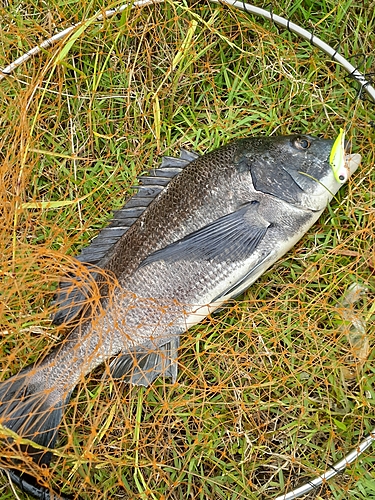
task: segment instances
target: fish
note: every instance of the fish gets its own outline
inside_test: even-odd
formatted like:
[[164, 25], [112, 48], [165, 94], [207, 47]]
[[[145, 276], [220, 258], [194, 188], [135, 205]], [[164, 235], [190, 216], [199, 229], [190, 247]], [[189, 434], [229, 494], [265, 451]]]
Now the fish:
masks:
[[[76, 259], [87, 268], [101, 293], [98, 306], [86, 307], [91, 287], [77, 275], [62, 282], [55, 303], [57, 311], [53, 319], [55, 323], [73, 325], [66, 339], [40, 360], [0, 383], [0, 424], [44, 448], [22, 445], [22, 449], [38, 464], [49, 464], [56, 441], [59, 426], [73, 390], [83, 377], [103, 363], [108, 363], [111, 377], [147, 387], [160, 375], [177, 380], [177, 359], [180, 337], [186, 330], [223, 306], [228, 300], [241, 294], [289, 250], [293, 247], [317, 220], [340, 188], [360, 165], [361, 155], [345, 153], [344, 175], [337, 176], [330, 161], [334, 140], [296, 134], [288, 136], [254, 137], [239, 139], [203, 155], [181, 149], [180, 158], [164, 157], [161, 166], [142, 179], [136, 193]], [[336, 142], [336, 148], [346, 148], [343, 142]], [[103, 279], [102, 270], [110, 279]]]

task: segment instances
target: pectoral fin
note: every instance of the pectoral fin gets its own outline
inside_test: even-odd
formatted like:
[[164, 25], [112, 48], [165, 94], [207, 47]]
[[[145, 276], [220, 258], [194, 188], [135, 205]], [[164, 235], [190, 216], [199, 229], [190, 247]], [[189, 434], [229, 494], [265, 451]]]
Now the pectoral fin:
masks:
[[179, 260], [208, 260], [217, 258], [235, 260], [242, 260], [248, 258], [255, 250], [265, 235], [270, 224], [258, 213], [259, 201], [253, 201], [243, 206], [238, 210], [220, 218], [208, 225], [190, 234], [184, 238], [152, 254], [144, 260], [141, 266], [149, 265], [153, 262], [161, 260], [168, 262], [173, 262]]

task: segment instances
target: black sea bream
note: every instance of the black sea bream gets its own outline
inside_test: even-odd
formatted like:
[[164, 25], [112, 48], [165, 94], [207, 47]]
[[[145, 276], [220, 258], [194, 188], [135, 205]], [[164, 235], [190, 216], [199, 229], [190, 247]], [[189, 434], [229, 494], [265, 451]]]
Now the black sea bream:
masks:
[[[165, 158], [161, 167], [143, 179], [137, 193], [115, 216], [111, 223], [79, 257], [80, 261], [97, 266], [115, 275], [119, 283], [112, 286], [98, 283], [102, 291], [101, 305], [88, 314], [80, 311], [84, 295], [89, 292], [84, 285], [79, 289], [63, 283], [57, 302], [59, 309], [55, 318], [56, 322], [65, 322], [81, 313], [81, 320], [64, 342], [39, 362], [0, 384], [0, 423], [20, 435], [50, 448], [54, 446], [63, 411], [75, 386], [87, 374], [103, 362], [113, 357], [110, 366], [113, 377], [123, 377], [134, 383], [148, 385], [160, 374], [176, 378], [177, 372], [176, 358], [180, 335], [191, 326], [196, 324], [230, 298], [240, 294], [297, 242], [319, 217], [341, 184], [336, 180], [329, 162], [333, 141], [295, 135], [296, 136], [253, 138], [238, 140], [202, 156], [182, 151], [180, 159]], [[47, 463], [51, 454], [30, 447], [28, 451], [36, 462]], [[348, 177], [358, 167], [359, 155], [347, 156]]]

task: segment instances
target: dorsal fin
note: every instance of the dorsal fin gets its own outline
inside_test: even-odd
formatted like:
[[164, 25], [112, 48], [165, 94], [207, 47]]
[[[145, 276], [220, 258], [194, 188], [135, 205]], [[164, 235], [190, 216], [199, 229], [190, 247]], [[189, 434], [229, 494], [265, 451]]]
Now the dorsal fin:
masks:
[[129, 228], [140, 216], [148, 206], [164, 188], [181, 170], [200, 155], [181, 149], [180, 158], [168, 157], [163, 157], [161, 165], [159, 168], [151, 170], [149, 175], [138, 178], [142, 184], [134, 187], [138, 190], [121, 209], [114, 212], [113, 218], [110, 222], [91, 242], [89, 246], [85, 247], [77, 257], [79, 261], [100, 266], [100, 260], [107, 255], [109, 251], [117, 242]]
[[[133, 187], [138, 190], [121, 209], [115, 212], [111, 221], [91, 242], [89, 246], [85, 247], [76, 258], [81, 262], [101, 267], [101, 263], [113, 247], [140, 216], [171, 180], [183, 170], [192, 161], [200, 156], [196, 153], [181, 149], [179, 158], [164, 156], [160, 168], [151, 170], [149, 175], [140, 177], [141, 184]], [[76, 287], [72, 285], [72, 281], [62, 281], [54, 301], [57, 310], [52, 319], [55, 324], [71, 321], [81, 310], [85, 303], [89, 291], [82, 283], [82, 287]], [[72, 276], [77, 284], [81, 281], [79, 277]], [[95, 280], [97, 274], [93, 270], [92, 274]]]

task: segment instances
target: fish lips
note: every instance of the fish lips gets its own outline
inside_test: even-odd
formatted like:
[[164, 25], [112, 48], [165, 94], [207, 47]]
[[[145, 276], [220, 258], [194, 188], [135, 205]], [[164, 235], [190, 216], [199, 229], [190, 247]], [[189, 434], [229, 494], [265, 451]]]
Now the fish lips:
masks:
[[350, 154], [346, 154], [345, 157], [345, 164], [349, 171], [351, 176], [355, 171], [356, 171], [359, 166], [361, 162], [361, 155], [357, 153], [352, 153]]

